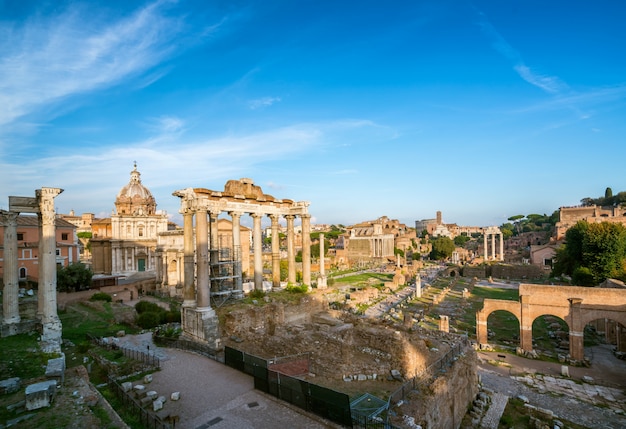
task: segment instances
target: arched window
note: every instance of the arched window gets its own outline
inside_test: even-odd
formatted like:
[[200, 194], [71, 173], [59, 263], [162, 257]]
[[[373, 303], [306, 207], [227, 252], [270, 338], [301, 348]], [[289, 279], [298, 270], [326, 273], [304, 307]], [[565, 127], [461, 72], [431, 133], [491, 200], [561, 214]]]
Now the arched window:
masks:
[[27, 271], [25, 267], [20, 267], [19, 272], [19, 278], [21, 279], [25, 279], [27, 275]]

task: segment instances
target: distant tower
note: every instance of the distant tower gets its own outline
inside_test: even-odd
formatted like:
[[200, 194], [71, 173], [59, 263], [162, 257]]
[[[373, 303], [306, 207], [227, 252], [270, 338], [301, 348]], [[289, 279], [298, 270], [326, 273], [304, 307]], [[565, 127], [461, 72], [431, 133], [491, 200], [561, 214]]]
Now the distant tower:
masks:
[[442, 215], [441, 211], [437, 211], [436, 214], [436, 223], [437, 225], [441, 225], [443, 224], [442, 219]]

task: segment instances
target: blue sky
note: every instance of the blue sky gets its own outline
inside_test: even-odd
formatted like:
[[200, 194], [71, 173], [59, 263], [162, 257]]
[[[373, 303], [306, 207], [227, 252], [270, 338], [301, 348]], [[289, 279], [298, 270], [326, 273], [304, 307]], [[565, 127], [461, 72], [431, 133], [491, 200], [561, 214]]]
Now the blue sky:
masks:
[[250, 178], [266, 192], [278, 198], [309, 201], [314, 222], [347, 225], [385, 215], [413, 226], [416, 219], [433, 218], [440, 209], [445, 222], [480, 226], [499, 225], [515, 214], [550, 213], [562, 206], [578, 204], [583, 197], [600, 197], [608, 186], [615, 192], [626, 191], [624, 160], [626, 156], [626, 3], [615, 1], [320, 1], [207, 1], [105, 2], [0, 0], [0, 208], [8, 209], [8, 195], [30, 196], [43, 185], [66, 190], [56, 199], [57, 213], [91, 212], [102, 218], [111, 214], [117, 192], [127, 183], [135, 160], [159, 207], [179, 222], [179, 201], [171, 192], [190, 186], [221, 190], [228, 179]]

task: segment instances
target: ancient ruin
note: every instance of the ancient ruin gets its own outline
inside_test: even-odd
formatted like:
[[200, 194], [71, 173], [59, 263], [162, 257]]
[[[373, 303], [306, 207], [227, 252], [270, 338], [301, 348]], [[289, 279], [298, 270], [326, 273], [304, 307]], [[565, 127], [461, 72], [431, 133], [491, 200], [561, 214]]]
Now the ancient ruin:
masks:
[[519, 301], [488, 299], [484, 300], [483, 308], [477, 312], [477, 342], [483, 346], [488, 343], [487, 332], [487, 318], [493, 311], [504, 310], [510, 312], [518, 319], [520, 326], [520, 347], [525, 354], [533, 351], [532, 336], [533, 321], [540, 316], [547, 315], [557, 316], [566, 322], [569, 329], [569, 349], [571, 360], [582, 361], [584, 357], [583, 335], [584, 327], [591, 322], [598, 319], [609, 319], [618, 323], [616, 337], [617, 346], [620, 351], [626, 351], [626, 333], [620, 326], [626, 326], [626, 289], [608, 288], [595, 287], [595, 288], [571, 286], [551, 286], [527, 284], [519, 284]]
[[[227, 293], [239, 296], [243, 295], [241, 270], [240, 217], [248, 213], [253, 219], [254, 289], [263, 290], [262, 236], [261, 221], [263, 216], [270, 216], [272, 228], [272, 287], [280, 288], [279, 218], [285, 217], [287, 224], [288, 260], [288, 283], [296, 283], [296, 273], [294, 235], [294, 219], [300, 216], [302, 223], [302, 284], [311, 285], [310, 253], [310, 216], [308, 212], [309, 202], [296, 202], [286, 199], [278, 199], [266, 194], [248, 178], [227, 181], [224, 191], [214, 191], [203, 188], [189, 188], [172, 193], [181, 199], [181, 211], [184, 221], [184, 273], [182, 323], [185, 336], [217, 346], [217, 319], [211, 304], [211, 296]], [[231, 249], [219, 248], [217, 229], [217, 218], [222, 213], [228, 213], [232, 219], [232, 234], [233, 242]], [[227, 262], [220, 258], [224, 252], [228, 253]]]
[[17, 251], [17, 216], [21, 213], [32, 213], [37, 214], [40, 230], [38, 261], [39, 265], [38, 308], [37, 315], [42, 327], [41, 344], [43, 352], [61, 352], [62, 328], [57, 312], [56, 267], [56, 234], [54, 198], [64, 191], [57, 188], [44, 187], [35, 191], [35, 198], [9, 196], [9, 211], [1, 211], [0, 218], [4, 225], [4, 270], [3, 279], [4, 283], [3, 304], [3, 325], [7, 325], [9, 334], [18, 333], [20, 320], [18, 298], [19, 283], [18, 278]]

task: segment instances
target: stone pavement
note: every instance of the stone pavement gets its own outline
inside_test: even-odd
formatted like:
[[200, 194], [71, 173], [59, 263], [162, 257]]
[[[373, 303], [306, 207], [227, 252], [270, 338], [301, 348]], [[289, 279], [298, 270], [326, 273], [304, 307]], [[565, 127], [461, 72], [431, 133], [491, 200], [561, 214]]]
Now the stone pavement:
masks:
[[[336, 424], [331, 423], [254, 389], [252, 377], [210, 359], [190, 352], [156, 347], [151, 341], [151, 333], [135, 336], [127, 336], [120, 339], [124, 346], [144, 351], [150, 346], [150, 352], [154, 353], [162, 359], [161, 370], [154, 373], [151, 382], [145, 387], [167, 397], [163, 410], [180, 417], [176, 429], [210, 429], [232, 428], [251, 429], [298, 428], [310, 429], [339, 428]], [[180, 392], [180, 400], [171, 402], [170, 397], [172, 392]]]
[[491, 404], [482, 419], [480, 429], [497, 429], [499, 425], [500, 420], [508, 402], [509, 397], [508, 396], [498, 392], [495, 392], [491, 398]]

